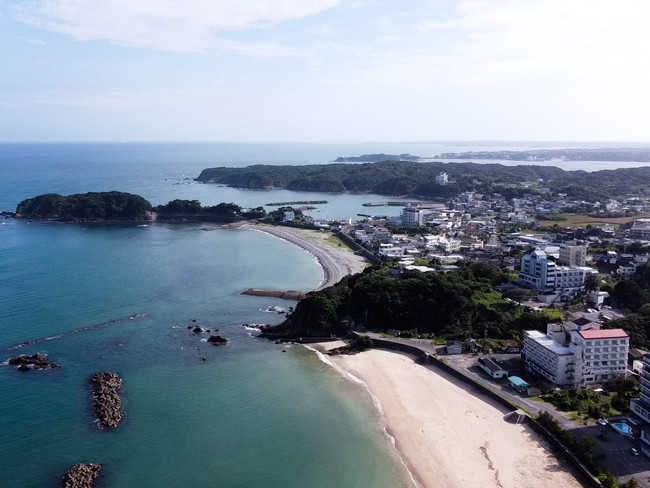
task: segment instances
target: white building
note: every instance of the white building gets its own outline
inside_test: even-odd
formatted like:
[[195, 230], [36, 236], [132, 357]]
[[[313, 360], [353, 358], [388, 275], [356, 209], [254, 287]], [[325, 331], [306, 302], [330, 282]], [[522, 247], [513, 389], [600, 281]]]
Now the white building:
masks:
[[555, 284], [556, 266], [555, 262], [549, 259], [544, 251], [537, 250], [522, 257], [519, 279], [525, 283], [530, 285], [534, 288], [542, 290], [544, 292], [554, 292], [556, 287]]
[[442, 172], [440, 172], [436, 177], [436, 183], [443, 185], [448, 183], [448, 176], [446, 173]]
[[558, 262], [563, 265], [582, 267], [586, 266], [587, 246], [577, 245], [571, 245], [565, 244], [560, 247], [559, 252], [559, 258]]
[[568, 347], [557, 341], [553, 337], [536, 330], [524, 331], [524, 346], [522, 351], [529, 369], [536, 372], [554, 384], [562, 386], [567, 385], [573, 385], [574, 381], [574, 376], [572, 366], [574, 363], [574, 355], [572, 350]]
[[562, 291], [566, 292], [581, 289], [587, 276], [598, 271], [588, 267], [580, 266], [558, 266], [555, 262], [548, 258], [546, 252], [539, 250], [533, 252], [522, 257], [519, 279], [523, 282], [543, 292], [553, 292]]
[[609, 382], [617, 376], [625, 376], [629, 346], [629, 336], [622, 329], [590, 330], [578, 330], [576, 325], [567, 327], [559, 324], [549, 324], [546, 335], [536, 331], [525, 331], [523, 352], [528, 367], [557, 385], [581, 387]]
[[418, 226], [422, 226], [424, 222], [424, 210], [412, 206], [408, 206], [403, 209], [401, 216], [402, 225], [412, 227]]

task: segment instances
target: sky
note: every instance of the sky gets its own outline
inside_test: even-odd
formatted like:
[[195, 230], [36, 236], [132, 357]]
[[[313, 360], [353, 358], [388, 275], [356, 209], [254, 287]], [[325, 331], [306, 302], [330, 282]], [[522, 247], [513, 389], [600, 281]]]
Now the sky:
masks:
[[414, 141], [650, 141], [650, 48], [648, 0], [259, 0], [0, 0], [0, 142], [67, 141], [341, 141], [367, 142]]

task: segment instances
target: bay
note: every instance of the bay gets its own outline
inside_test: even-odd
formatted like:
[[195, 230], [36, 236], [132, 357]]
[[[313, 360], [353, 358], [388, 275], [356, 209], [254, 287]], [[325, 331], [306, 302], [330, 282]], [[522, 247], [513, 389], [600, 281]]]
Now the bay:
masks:
[[[212, 487], [408, 487], [408, 477], [382, 428], [382, 420], [367, 398], [304, 347], [278, 345], [257, 338], [242, 323], [277, 323], [284, 317], [268, 310], [269, 306], [292, 307], [295, 302], [239, 295], [246, 288], [310, 289], [318, 285], [324, 276], [314, 258], [303, 250], [268, 235], [247, 230], [205, 231], [201, 224], [104, 225], [100, 226], [38, 223], [0, 219], [0, 361], [19, 354], [46, 353], [63, 369], [23, 373], [5, 364], [0, 367], [0, 487], [58, 486], [65, 469], [78, 462], [103, 462], [106, 473], [101, 486]], [[256, 164], [303, 164], [328, 162], [339, 156], [378, 152], [429, 155], [446, 151], [478, 150], [482, 147], [419, 143], [371, 144], [0, 144], [0, 210], [13, 210], [21, 200], [49, 192], [65, 194], [115, 190], [140, 194], [155, 205], [177, 198], [196, 199], [207, 205], [230, 201], [252, 207], [278, 201], [329, 200], [310, 213], [317, 218], [352, 219], [358, 213], [397, 214], [400, 207], [362, 208], [364, 202], [382, 200], [385, 196], [276, 191], [251, 191], [197, 183], [194, 179], [204, 167]], [[116, 430], [100, 431], [94, 423], [88, 378], [93, 372], [115, 370], [124, 380], [125, 421]], [[208, 333], [197, 334], [187, 328], [198, 324], [228, 338], [228, 346], [218, 348], [205, 343]]]

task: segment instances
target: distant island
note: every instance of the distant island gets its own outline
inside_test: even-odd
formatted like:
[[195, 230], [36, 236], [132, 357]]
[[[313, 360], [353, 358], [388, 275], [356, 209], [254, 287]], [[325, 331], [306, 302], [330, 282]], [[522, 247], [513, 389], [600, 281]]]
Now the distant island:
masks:
[[456, 153], [443, 153], [434, 157], [440, 159], [489, 160], [534, 161], [547, 161], [557, 159], [569, 161], [601, 161], [624, 162], [650, 162], [650, 148], [602, 148], [598, 149], [588, 148], [573, 148], [569, 149], [544, 149], [520, 151], [503, 150], [499, 151], [472, 151]]
[[337, 158], [334, 162], [370, 162], [393, 161], [417, 161], [421, 159], [419, 156], [415, 156], [408, 154], [393, 155], [381, 153], [376, 154], [367, 154], [359, 156], [342, 156]]
[[122, 192], [112, 191], [110, 192], [91, 192], [83, 194], [76, 194], [65, 196], [53, 193], [40, 195], [20, 202], [16, 209], [16, 218], [23, 218], [37, 220], [76, 221], [77, 220], [106, 220], [125, 221], [144, 220], [148, 218], [148, 214], [152, 209], [151, 204], [141, 196]]
[[467, 191], [490, 195], [498, 193], [509, 199], [528, 193], [552, 194], [564, 194], [571, 198], [593, 202], [624, 195], [644, 196], [650, 184], [650, 167], [628, 168], [592, 172], [580, 171], [566, 171], [555, 166], [527, 165], [506, 166], [499, 164], [424, 162], [394, 160], [373, 163], [351, 164], [340, 163], [290, 166], [256, 165], [241, 168], [221, 167], [204, 169], [196, 179], [201, 182], [227, 185], [240, 188], [261, 189], [279, 188], [298, 191], [341, 192], [366, 192], [390, 196], [401, 196], [419, 199], [449, 199]]
[[153, 207], [150, 202], [138, 195], [122, 192], [113, 191], [109, 192], [93, 192], [64, 196], [52, 193], [44, 194], [24, 200], [19, 203], [14, 214], [15, 218], [45, 221], [70, 222], [135, 222], [156, 220], [163, 221], [230, 221], [260, 218], [280, 219], [285, 209], [284, 207], [268, 214], [263, 207], [245, 210], [235, 203], [220, 203], [214, 206], [202, 206], [198, 200], [173, 200], [164, 205]]

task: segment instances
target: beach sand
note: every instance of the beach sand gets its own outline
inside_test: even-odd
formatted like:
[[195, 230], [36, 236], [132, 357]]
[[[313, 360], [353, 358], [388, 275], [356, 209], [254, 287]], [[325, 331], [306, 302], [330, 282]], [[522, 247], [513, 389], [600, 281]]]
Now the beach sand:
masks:
[[[394, 437], [397, 450], [420, 488], [457, 488], [476, 487], [515, 488], [569, 488], [582, 486], [566, 466], [549, 452], [547, 443], [527, 426], [507, 423], [503, 418], [506, 410], [488, 398], [477, 396], [454, 378], [432, 367], [416, 364], [411, 356], [401, 353], [375, 349], [357, 355], [328, 356], [336, 368], [363, 381], [369, 391], [380, 401], [387, 426], [387, 431]], [[341, 342], [318, 345], [320, 350], [340, 346]]]
[[333, 239], [335, 239], [330, 232], [321, 232], [316, 230], [302, 229], [245, 223], [236, 228], [261, 231], [285, 240], [304, 249], [316, 257], [324, 272], [324, 278], [315, 290], [319, 290], [335, 284], [347, 275], [361, 272], [369, 264], [367, 260], [361, 256], [354, 254], [352, 250], [343, 244], [335, 246]]

